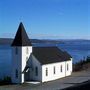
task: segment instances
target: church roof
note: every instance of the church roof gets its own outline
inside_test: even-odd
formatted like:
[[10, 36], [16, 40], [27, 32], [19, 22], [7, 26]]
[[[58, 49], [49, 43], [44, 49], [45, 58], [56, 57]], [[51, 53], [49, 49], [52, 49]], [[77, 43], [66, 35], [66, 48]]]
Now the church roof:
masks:
[[32, 45], [29, 39], [24, 27], [22, 23], [22, 21], [19, 26], [14, 40], [13, 41], [12, 46], [32, 46]]
[[41, 64], [46, 64], [59, 62], [71, 60], [69, 59], [72, 58], [68, 53], [61, 50], [57, 47], [34, 47], [33, 50], [33, 54]]

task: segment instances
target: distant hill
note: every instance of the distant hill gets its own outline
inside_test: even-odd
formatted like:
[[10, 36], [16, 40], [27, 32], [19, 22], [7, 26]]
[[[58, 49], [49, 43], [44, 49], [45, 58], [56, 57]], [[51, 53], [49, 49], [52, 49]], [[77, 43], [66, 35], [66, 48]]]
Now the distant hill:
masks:
[[[83, 44], [87, 44], [88, 45], [89, 44], [90, 46], [90, 40], [78, 39], [59, 39], [55, 40], [47, 39], [31, 39], [29, 40], [33, 43], [39, 43], [52, 44], [77, 44], [78, 43]], [[13, 40], [12, 38], [0, 38], [0, 45], [3, 45], [8, 44], [6, 45], [11, 45], [11, 44]]]
[[[31, 39], [29, 40], [33, 43], [39, 43], [52, 44], [65, 43], [63, 41], [57, 40], [49, 40], [37, 39]], [[11, 45], [11, 44], [13, 40], [12, 38], [0, 38], [0, 45], [6, 45], [4, 44], [10, 45]]]
[[6, 44], [10, 45], [12, 43], [13, 39], [9, 38], [0, 38], [0, 45], [5, 45]]

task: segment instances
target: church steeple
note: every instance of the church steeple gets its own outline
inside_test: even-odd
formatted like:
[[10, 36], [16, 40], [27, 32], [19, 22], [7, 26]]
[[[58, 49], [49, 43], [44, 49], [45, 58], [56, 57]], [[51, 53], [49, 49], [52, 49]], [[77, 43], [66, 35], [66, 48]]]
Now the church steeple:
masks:
[[25, 77], [26, 77], [25, 74], [26, 76], [25, 72], [23, 72], [27, 64], [27, 60], [28, 61], [30, 56], [32, 52], [32, 45], [27, 34], [23, 25], [21, 21], [21, 23], [19, 25], [15, 38], [13, 41], [12, 46], [12, 74], [11, 78], [13, 83], [22, 83], [26, 80]]
[[22, 23], [22, 21], [19, 25], [15, 38], [13, 41], [12, 46], [32, 46], [32, 45], [29, 39], [24, 27]]

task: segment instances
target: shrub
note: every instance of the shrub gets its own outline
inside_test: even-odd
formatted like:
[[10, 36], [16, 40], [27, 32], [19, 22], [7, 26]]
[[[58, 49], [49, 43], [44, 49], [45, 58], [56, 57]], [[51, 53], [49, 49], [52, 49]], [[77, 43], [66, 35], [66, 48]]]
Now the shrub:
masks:
[[6, 78], [5, 76], [3, 80], [0, 80], [0, 85], [12, 84], [11, 83], [11, 77], [6, 76]]
[[90, 57], [85, 58], [87, 59], [81, 60], [78, 62], [74, 64], [73, 65], [73, 71], [80, 71], [88, 68], [88, 66], [86, 64], [90, 63]]

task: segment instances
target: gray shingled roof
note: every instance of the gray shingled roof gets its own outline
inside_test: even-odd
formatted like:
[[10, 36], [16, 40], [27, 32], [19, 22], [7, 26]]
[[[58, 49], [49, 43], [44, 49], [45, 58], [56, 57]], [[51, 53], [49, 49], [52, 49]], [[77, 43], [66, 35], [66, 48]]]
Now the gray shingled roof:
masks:
[[22, 23], [23, 22], [21, 22], [18, 29], [14, 40], [13, 41], [12, 46], [32, 46], [32, 45], [29, 39], [24, 27]]
[[33, 50], [33, 54], [41, 64], [46, 64], [58, 62], [66, 61], [70, 60], [71, 56], [66, 52], [64, 52], [57, 47], [34, 47]]

